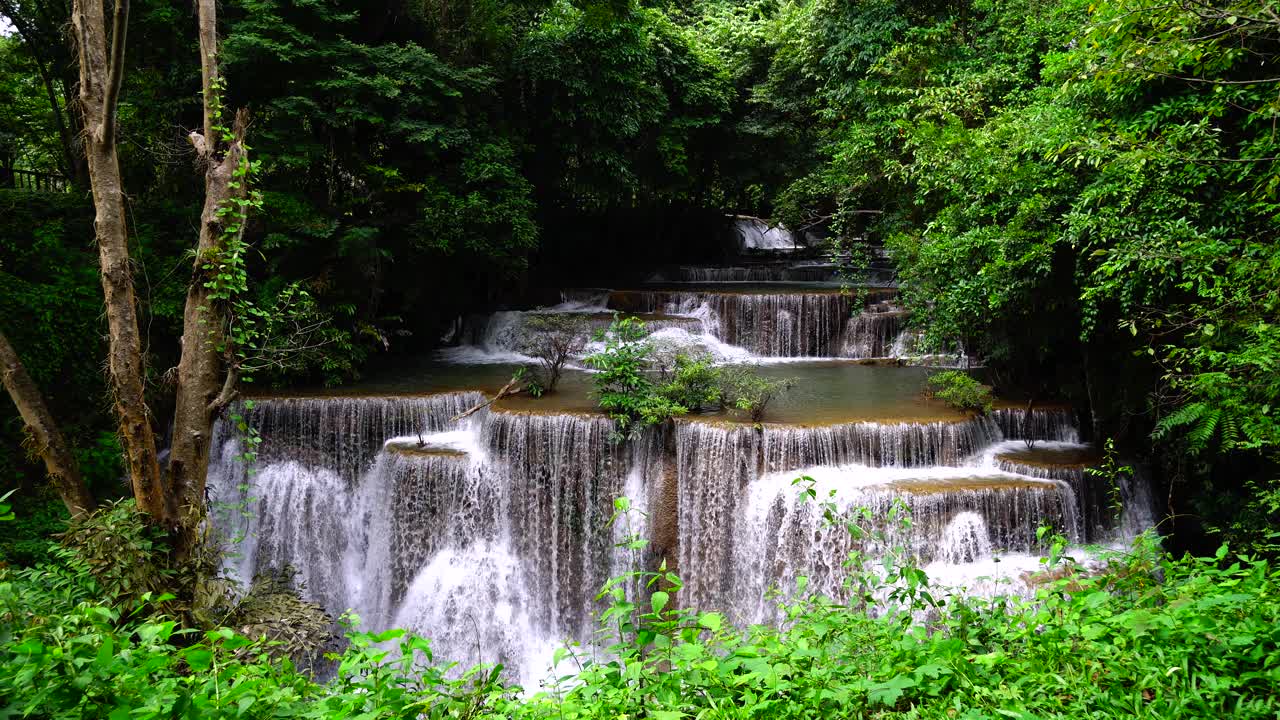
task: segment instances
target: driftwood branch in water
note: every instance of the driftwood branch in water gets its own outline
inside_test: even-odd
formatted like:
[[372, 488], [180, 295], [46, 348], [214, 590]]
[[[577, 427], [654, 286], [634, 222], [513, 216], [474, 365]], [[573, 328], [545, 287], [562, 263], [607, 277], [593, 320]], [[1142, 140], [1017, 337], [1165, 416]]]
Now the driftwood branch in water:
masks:
[[491, 398], [451, 418], [449, 422], [455, 422], [471, 415], [505, 397], [517, 394], [524, 391], [525, 387], [517, 387], [519, 379], [512, 379]]

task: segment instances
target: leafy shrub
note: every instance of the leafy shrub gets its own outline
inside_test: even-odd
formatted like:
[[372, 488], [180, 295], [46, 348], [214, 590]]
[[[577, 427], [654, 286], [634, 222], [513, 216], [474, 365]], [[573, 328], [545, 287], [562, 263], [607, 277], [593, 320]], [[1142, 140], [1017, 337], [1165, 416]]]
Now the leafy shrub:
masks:
[[755, 423], [760, 422], [768, 406], [777, 395], [792, 386], [793, 380], [764, 378], [748, 367], [715, 367], [710, 357], [677, 353], [672, 360], [673, 368], [654, 369], [654, 350], [643, 322], [631, 317], [618, 317], [599, 338], [605, 343], [604, 349], [585, 359], [590, 366], [600, 371], [594, 377], [600, 407], [618, 423], [620, 432], [629, 433], [643, 426], [658, 424], [676, 416], [712, 409], [745, 411]]
[[597, 339], [605, 344], [602, 350], [587, 357], [586, 363], [599, 371], [593, 378], [600, 407], [617, 425], [620, 434], [633, 434], [641, 427], [660, 423], [687, 410], [659, 393], [650, 375], [653, 346], [648, 340], [648, 333], [643, 322], [633, 317], [616, 316], [608, 329], [598, 335]]
[[522, 351], [538, 360], [539, 367], [536, 372], [529, 373], [531, 393], [537, 397], [554, 391], [569, 360], [583, 350], [588, 340], [585, 323], [580, 316], [572, 314], [534, 314], [527, 317], [527, 325], [537, 333], [523, 344]]
[[692, 357], [679, 352], [674, 358], [674, 367], [668, 372], [663, 373], [665, 381], [659, 390], [660, 394], [669, 401], [684, 408], [689, 412], [697, 412], [719, 406], [722, 393], [723, 371], [713, 365], [711, 357], [706, 356]]
[[146, 597], [159, 596], [175, 585], [175, 573], [170, 569], [162, 532], [148, 524], [132, 498], [122, 501], [105, 504], [93, 512], [74, 518], [65, 533], [60, 536], [67, 562], [92, 578], [96, 583], [100, 598], [115, 606], [133, 606]]
[[982, 384], [964, 372], [952, 370], [934, 374], [928, 378], [928, 393], [954, 408], [964, 411], [972, 411], [984, 414], [991, 412], [993, 399], [990, 387]]
[[759, 375], [751, 368], [737, 366], [723, 370], [721, 381], [721, 398], [722, 407], [746, 412], [753, 423], [760, 423], [768, 407], [777, 396], [792, 387], [795, 381], [788, 378], [767, 378]]

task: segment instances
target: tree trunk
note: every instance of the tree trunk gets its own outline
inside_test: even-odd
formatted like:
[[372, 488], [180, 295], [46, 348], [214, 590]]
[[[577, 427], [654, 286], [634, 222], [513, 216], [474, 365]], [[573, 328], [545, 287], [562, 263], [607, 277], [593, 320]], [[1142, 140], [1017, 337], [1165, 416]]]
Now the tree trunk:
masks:
[[241, 202], [247, 195], [247, 178], [237, 176], [237, 171], [248, 162], [244, 138], [248, 117], [243, 111], [237, 114], [229, 143], [225, 142], [217, 111], [219, 99], [215, 0], [199, 0], [198, 5], [204, 104], [204, 134], [192, 133], [190, 139], [205, 170], [205, 201], [202, 212], [199, 239], [185, 305], [182, 352], [179, 364], [173, 439], [169, 469], [172, 492], [181, 504], [182, 530], [177, 545], [180, 556], [194, 549], [206, 511], [205, 492], [213, 420], [222, 407], [232, 398], [237, 378], [231, 363], [226, 334], [228, 308], [206, 284], [210, 278], [205, 265], [216, 264], [230, 241], [237, 241], [245, 228]]
[[50, 479], [73, 518], [96, 507], [94, 496], [83, 482], [77, 462], [40, 393], [4, 334], [0, 331], [0, 378], [17, 408], [29, 432], [37, 454], [43, 459]]
[[154, 434], [144, 392], [142, 351], [128, 249], [123, 189], [116, 150], [115, 131], [118, 94], [122, 78], [129, 0], [116, 0], [110, 49], [108, 50], [103, 4], [98, 0], [73, 0], [72, 25], [78, 48], [80, 81], [79, 93], [90, 179], [95, 208], [95, 231], [100, 253], [100, 267], [109, 332], [108, 366], [112, 393], [133, 492], [139, 508], [157, 522], [172, 524], [174, 517], [173, 505], [167, 502], [161, 479]]

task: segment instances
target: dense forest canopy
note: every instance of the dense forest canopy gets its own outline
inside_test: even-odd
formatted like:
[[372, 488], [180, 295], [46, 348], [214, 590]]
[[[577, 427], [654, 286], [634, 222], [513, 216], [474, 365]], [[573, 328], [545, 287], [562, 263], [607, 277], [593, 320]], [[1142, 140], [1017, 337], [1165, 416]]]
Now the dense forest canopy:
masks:
[[[385, 357], [424, 354], [462, 314], [543, 301], [548, 291], [588, 272], [602, 282], [635, 280], [636, 268], [715, 255], [725, 214], [757, 216], [823, 236], [853, 284], [871, 247], [885, 247], [897, 267], [906, 304], [929, 346], [974, 357], [999, 395], [1024, 402], [1068, 402], [1086, 417], [1084, 432], [1099, 445], [1108, 440], [1157, 483], [1167, 549], [1209, 551], [1220, 543], [1272, 558], [1280, 548], [1280, 93], [1280, 13], [1264, 0], [711, 0], [683, 3], [636, 0], [224, 0], [213, 28], [220, 38], [214, 94], [191, 2], [134, 0], [112, 140], [118, 147], [147, 413], [159, 447], [167, 447], [180, 400], [174, 383], [193, 283], [192, 263], [210, 183], [193, 129], [207, 129], [210, 98], [248, 119], [222, 142], [251, 153], [230, 187], [248, 209], [227, 236], [236, 245], [234, 292], [246, 345], [306, 329], [302, 351], [244, 364], [232, 381], [260, 386], [342, 385]], [[63, 430], [85, 485], [104, 498], [128, 495], [114, 389], [103, 368], [112, 342], [100, 279], [87, 118], [70, 1], [0, 0], [0, 327]], [[46, 537], [67, 520], [18, 412], [0, 409], [0, 490], [17, 485], [23, 513], [0, 529], [2, 562], [24, 567], [50, 558]], [[1168, 572], [1200, 593], [1182, 565]]]

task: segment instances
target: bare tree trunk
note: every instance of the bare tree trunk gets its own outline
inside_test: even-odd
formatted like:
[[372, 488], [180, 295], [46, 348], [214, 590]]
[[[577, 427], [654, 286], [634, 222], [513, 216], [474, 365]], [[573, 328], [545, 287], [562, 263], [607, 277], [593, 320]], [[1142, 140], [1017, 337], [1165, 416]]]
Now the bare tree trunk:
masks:
[[5, 335], [0, 331], [0, 378], [16, 406], [29, 432], [37, 453], [43, 460], [50, 478], [72, 517], [93, 509], [96, 505], [93, 495], [83, 482], [77, 461], [37, 388]]
[[206, 284], [210, 276], [205, 267], [216, 263], [230, 241], [236, 241], [245, 229], [240, 202], [248, 195], [247, 178], [237, 178], [237, 171], [248, 162], [244, 138], [248, 117], [243, 111], [237, 114], [228, 142], [218, 119], [219, 97], [215, 0], [199, 0], [198, 5], [204, 104], [204, 134], [192, 132], [190, 139], [205, 170], [205, 201], [202, 212], [198, 245], [185, 306], [182, 352], [179, 364], [174, 429], [169, 470], [172, 491], [182, 505], [182, 530], [178, 545], [180, 555], [194, 548], [206, 510], [205, 493], [213, 419], [223, 406], [233, 398], [237, 376], [227, 360], [230, 356], [226, 334], [227, 309]]
[[84, 119], [85, 143], [95, 210], [95, 231], [100, 253], [100, 267], [110, 337], [108, 359], [111, 387], [134, 496], [140, 509], [159, 522], [172, 525], [175, 509], [167, 502], [160, 474], [155, 440], [144, 392], [142, 351], [128, 249], [123, 189], [116, 150], [115, 129], [119, 89], [122, 82], [129, 0], [116, 0], [113, 18], [110, 51], [107, 44], [104, 9], [101, 0], [73, 0], [72, 25], [78, 48], [80, 81], [80, 109]]

